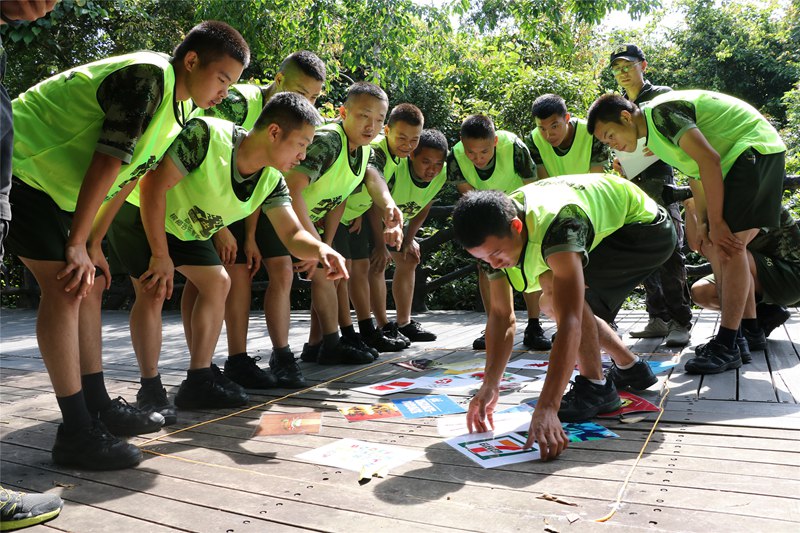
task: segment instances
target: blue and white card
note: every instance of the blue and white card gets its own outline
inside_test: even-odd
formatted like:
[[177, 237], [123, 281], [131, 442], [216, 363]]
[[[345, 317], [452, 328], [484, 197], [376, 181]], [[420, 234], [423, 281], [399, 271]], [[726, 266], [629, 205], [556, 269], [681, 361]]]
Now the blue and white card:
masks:
[[392, 401], [405, 418], [415, 418], [432, 417], [450, 414], [464, 413], [467, 411], [446, 395], [431, 395], [413, 398], [399, 399], [394, 399]]

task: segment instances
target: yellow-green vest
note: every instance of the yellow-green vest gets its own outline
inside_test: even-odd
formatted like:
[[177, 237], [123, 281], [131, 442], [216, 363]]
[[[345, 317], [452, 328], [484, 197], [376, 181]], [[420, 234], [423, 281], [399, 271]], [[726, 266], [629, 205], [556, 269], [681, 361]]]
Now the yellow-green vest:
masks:
[[446, 165], [442, 170], [426, 187], [419, 187], [412, 178], [411, 173], [412, 161], [408, 158], [404, 158], [398, 165], [391, 183], [391, 193], [394, 201], [403, 214], [404, 221], [408, 222], [412, 219], [426, 206], [432, 201], [445, 184], [446, 180]]
[[[347, 197], [345, 210], [341, 222], [344, 224], [348, 224], [355, 219], [367, 211], [372, 206], [372, 199], [367, 189], [366, 185], [360, 185]], [[370, 145], [373, 150], [381, 150], [385, 155], [386, 162], [383, 171], [383, 177], [387, 183], [390, 181], [394, 174], [400, 158], [396, 158], [392, 155], [388, 146], [388, 142], [384, 135], [379, 135]]]
[[575, 133], [572, 144], [567, 153], [563, 155], [558, 154], [553, 147], [543, 136], [538, 128], [534, 129], [531, 135], [533, 142], [540, 154], [549, 177], [565, 175], [589, 173], [591, 165], [591, 154], [593, 138], [588, 132], [585, 119], [578, 119], [575, 124]]
[[480, 179], [475, 167], [466, 154], [461, 140], [453, 148], [454, 157], [467, 183], [477, 190], [497, 190], [507, 193], [517, 189], [523, 185], [523, 178], [517, 174], [514, 165], [514, 147], [517, 136], [510, 132], [499, 130], [496, 133], [498, 139], [495, 149], [495, 164], [493, 172], [489, 179], [485, 180]]

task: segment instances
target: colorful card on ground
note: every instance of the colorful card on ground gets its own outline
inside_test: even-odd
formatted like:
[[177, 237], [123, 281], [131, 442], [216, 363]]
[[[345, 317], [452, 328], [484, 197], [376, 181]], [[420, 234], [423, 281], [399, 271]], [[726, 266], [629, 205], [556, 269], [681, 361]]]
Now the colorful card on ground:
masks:
[[658, 374], [666, 371], [676, 366], [678, 363], [671, 360], [655, 361], [657, 360], [649, 360], [647, 362], [654, 374]]
[[[526, 429], [530, 424], [532, 408], [529, 410], [524, 410], [519, 406], [514, 406], [521, 408], [513, 411], [510, 409], [495, 413], [493, 417], [495, 434], [503, 434], [518, 430], [519, 428]], [[468, 432], [466, 421], [466, 416], [450, 416], [437, 419], [437, 431], [440, 436], [445, 437], [452, 437], [460, 435], [466, 435]]]
[[[501, 377], [500, 384], [521, 383], [536, 380], [537, 378], [528, 376], [524, 376], [516, 374], [505, 372]], [[482, 382], [485, 376], [485, 372], [481, 371], [462, 375], [459, 377], [465, 378], [465, 377], [477, 379]]]
[[486, 361], [482, 358], [476, 358], [465, 361], [444, 363], [441, 365], [444, 370], [444, 374], [450, 375], [455, 374], [460, 374], [480, 371], [484, 370]]
[[313, 412], [291, 413], [263, 413], [253, 433], [252, 437], [314, 433], [319, 433], [321, 426], [321, 412]]
[[418, 387], [417, 379], [396, 379], [370, 385], [358, 387], [351, 389], [354, 391], [380, 396], [401, 392]]
[[380, 403], [372, 405], [357, 405], [346, 408], [338, 408], [339, 412], [350, 422], [396, 417], [403, 416], [393, 403]]
[[314, 463], [359, 472], [359, 479], [366, 478], [376, 475], [384, 475], [389, 470], [424, 455], [424, 450], [414, 450], [393, 446], [348, 439], [341, 439], [319, 448], [302, 453], [295, 457]]
[[660, 410], [657, 406], [642, 398], [626, 391], [620, 391], [619, 395], [622, 402], [622, 407], [615, 411], [602, 414], [597, 414], [598, 418], [615, 418], [633, 413], [650, 412], [657, 412]]
[[507, 368], [511, 369], [515, 369], [536, 370], [546, 371], [549, 365], [549, 361], [545, 360], [523, 359], [518, 359], [520, 360], [511, 361], [507, 364]]
[[393, 403], [402, 414], [403, 417], [412, 419], [415, 418], [432, 417], [450, 414], [463, 413], [467, 411], [446, 395], [430, 395], [421, 397], [391, 400]]
[[566, 432], [570, 442], [581, 442], [605, 439], [606, 438], [618, 438], [618, 435], [604, 427], [592, 422], [583, 422], [579, 423], [561, 423], [565, 432]]
[[524, 446], [527, 437], [520, 433], [514, 432], [498, 435], [491, 433], [481, 433], [462, 435], [444, 441], [459, 452], [484, 468], [490, 468], [540, 459], [539, 447], [535, 445], [531, 448], [525, 450]]
[[414, 359], [407, 361], [394, 362], [391, 364], [417, 372], [419, 372], [430, 369], [440, 367], [441, 363], [433, 360], [424, 358]]
[[432, 390], [456, 390], [465, 389], [482, 385], [481, 380], [475, 378], [458, 376], [433, 375], [417, 378], [416, 388]]

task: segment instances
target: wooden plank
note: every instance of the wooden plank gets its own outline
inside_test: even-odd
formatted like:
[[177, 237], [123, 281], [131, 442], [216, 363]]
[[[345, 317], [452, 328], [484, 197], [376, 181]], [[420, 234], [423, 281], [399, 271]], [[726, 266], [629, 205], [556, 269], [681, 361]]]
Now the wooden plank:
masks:
[[770, 370], [767, 363], [765, 351], [752, 351], [752, 362], [742, 366], [738, 373], [739, 380], [738, 385], [739, 400], [746, 401], [777, 402], [778, 397], [774, 387]]

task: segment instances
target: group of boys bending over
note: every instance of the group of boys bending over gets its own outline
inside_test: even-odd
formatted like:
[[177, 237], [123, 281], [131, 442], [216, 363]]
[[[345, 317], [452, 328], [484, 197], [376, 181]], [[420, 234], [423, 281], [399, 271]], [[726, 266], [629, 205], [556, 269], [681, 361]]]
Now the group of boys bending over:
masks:
[[[410, 316], [415, 272], [421, 254], [415, 237], [441, 188], [450, 180], [463, 195], [452, 216], [457, 240], [479, 261], [480, 292], [488, 313], [485, 334], [472, 345], [487, 352], [486, 380], [469, 407], [470, 430], [489, 428], [516, 330], [512, 290], [523, 291], [529, 312], [523, 343], [535, 350], [551, 350], [551, 367], [531, 424], [529, 444], [538, 441], [544, 460], [559, 455], [568, 442], [559, 421], [586, 419], [619, 406], [618, 388], [646, 389], [657, 381], [647, 365], [629, 350], [609, 326], [630, 290], [646, 280], [650, 321], [640, 335], [665, 335], [669, 344], [686, 345], [691, 318], [677, 206], [663, 200], [662, 189], [673, 181], [672, 166], [691, 176], [694, 196], [686, 205], [688, 242], [712, 262], [718, 291], [705, 289], [705, 305], [722, 308], [721, 330], [686, 365], [687, 372], [710, 373], [739, 367], [749, 348], [762, 350], [766, 338], [756, 316], [756, 297], [773, 308], [800, 300], [798, 230], [781, 205], [784, 146], [774, 129], [748, 104], [718, 93], [655, 88], [642, 78], [647, 64], [639, 48], [630, 44], [612, 54], [611, 66], [626, 94], [602, 96], [590, 107], [587, 121], [571, 117], [559, 95], [543, 95], [532, 106], [536, 128], [524, 139], [495, 128], [490, 118], [476, 114], [463, 121], [460, 141], [450, 151], [443, 133], [425, 127], [419, 108], [406, 102], [389, 110], [387, 94], [377, 85], [360, 81], [349, 87], [338, 121], [324, 125], [314, 107], [325, 81], [325, 64], [311, 52], [297, 52], [286, 58], [270, 86], [235, 84], [249, 61], [249, 47], [236, 30], [221, 22], [205, 22], [193, 28], [171, 56], [142, 51], [77, 67], [37, 84], [14, 100], [12, 224], [7, 244], [38, 280], [42, 293], [36, 336], [63, 415], [51, 456], [57, 464], [96, 469], [126, 468], [140, 463], [141, 451], [120, 438], [150, 432], [177, 421], [177, 409], [238, 407], [247, 403], [246, 389], [307, 387], [289, 342], [291, 284], [298, 271], [311, 281], [312, 306], [310, 332], [299, 359], [323, 365], [372, 363], [382, 353], [437, 338]], [[113, 272], [130, 275], [137, 296], [130, 316], [131, 338], [142, 376], [136, 407], [107, 394], [102, 371], [100, 304]], [[175, 270], [186, 278], [180, 304], [190, 366], [172, 404], [157, 369], [162, 345], [161, 308], [171, 295]], [[246, 352], [252, 278], [263, 263], [269, 276], [263, 307], [272, 347], [268, 370]], [[603, 173], [609, 157], [605, 146], [633, 152], [642, 137], [663, 163], [629, 179]], [[397, 319], [387, 317], [385, 269], [390, 260], [396, 264], [392, 287]], [[228, 356], [222, 371], [211, 361], [224, 322], [227, 330]], [[555, 320], [559, 331], [551, 345], [538, 321], [541, 311]], [[611, 355], [615, 365], [604, 375], [600, 360], [601, 348]], [[563, 394], [576, 361], [580, 372], [568, 394]], [[350, 318], [352, 302], [359, 331]]]

